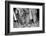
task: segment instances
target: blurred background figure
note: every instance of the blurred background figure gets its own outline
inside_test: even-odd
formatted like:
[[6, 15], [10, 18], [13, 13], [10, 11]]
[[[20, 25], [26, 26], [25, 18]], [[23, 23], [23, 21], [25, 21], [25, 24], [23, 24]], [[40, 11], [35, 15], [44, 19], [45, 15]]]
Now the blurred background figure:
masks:
[[37, 21], [37, 16], [36, 13], [37, 15], [37, 10], [35, 9], [31, 9], [32, 13], [32, 16], [34, 23]]

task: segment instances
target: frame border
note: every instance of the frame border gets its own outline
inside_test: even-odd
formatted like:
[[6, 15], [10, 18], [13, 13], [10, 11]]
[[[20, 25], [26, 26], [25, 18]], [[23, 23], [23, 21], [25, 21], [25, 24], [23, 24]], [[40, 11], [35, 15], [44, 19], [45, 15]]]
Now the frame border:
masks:
[[[37, 2], [39, 3], [33, 2], [26, 2], [14, 1], [5, 1], [5, 35], [16, 35], [20, 34], [18, 35], [23, 34], [31, 34], [40, 33], [44, 33], [45, 31], [45, 3], [43, 3]], [[10, 9], [9, 5], [11, 4], [17, 4], [30, 5], [40, 5], [41, 6], [42, 4], [42, 8], [43, 12], [42, 11], [43, 15], [42, 14], [43, 22], [42, 20], [43, 24], [42, 27], [43, 25], [42, 29], [43, 27], [42, 31], [29, 31], [17, 32], [10, 32], [10, 27], [9, 29], [10, 25], [9, 23], [10, 23], [9, 17], [10, 18], [9, 14], [10, 16], [10, 12], [9, 7]]]

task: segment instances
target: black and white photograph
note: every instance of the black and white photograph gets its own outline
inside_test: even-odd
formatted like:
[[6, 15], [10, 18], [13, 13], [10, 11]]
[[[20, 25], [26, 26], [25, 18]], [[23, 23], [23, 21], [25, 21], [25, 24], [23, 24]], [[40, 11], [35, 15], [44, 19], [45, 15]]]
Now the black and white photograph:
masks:
[[8, 34], [12, 34], [10, 35], [15, 34], [28, 34], [33, 33], [31, 34], [36, 33], [44, 33], [44, 3], [40, 3], [28, 2], [20, 2], [8, 1], [10, 2], [5, 2], [5, 7], [6, 5], [5, 11], [6, 9], [5, 13], [6, 11], [5, 15], [7, 16], [5, 16], [6, 20], [5, 29], [6, 30], [5, 34], [7, 35]]
[[26, 8], [13, 8], [13, 12], [14, 10], [13, 15], [13, 27], [16, 28], [25, 28], [28, 27], [26, 28], [33, 27], [39, 27], [39, 9]]

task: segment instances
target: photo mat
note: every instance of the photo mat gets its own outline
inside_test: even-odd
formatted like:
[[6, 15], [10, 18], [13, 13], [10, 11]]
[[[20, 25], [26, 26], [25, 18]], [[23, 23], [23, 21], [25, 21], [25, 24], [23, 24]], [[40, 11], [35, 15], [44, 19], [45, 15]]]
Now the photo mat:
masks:
[[[10, 26], [11, 30], [9, 31], [13, 32], [16, 31], [14, 32], [21, 31], [31, 31], [42, 30], [42, 13], [41, 15], [42, 11], [42, 6], [38, 6], [28, 5], [21, 5], [11, 4], [10, 6], [10, 10], [11, 14], [10, 12], [11, 19], [10, 17], [11, 22], [10, 20], [11, 24], [10, 22], [11, 26], [10, 24], [11, 28]], [[24, 7], [23, 8], [23, 6], [24, 6]]]

